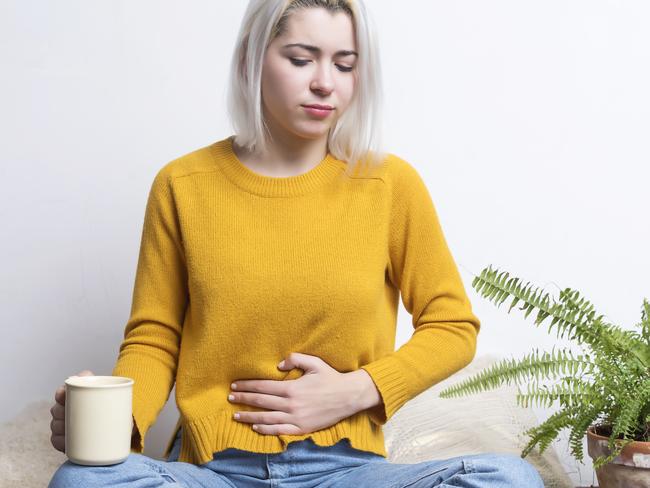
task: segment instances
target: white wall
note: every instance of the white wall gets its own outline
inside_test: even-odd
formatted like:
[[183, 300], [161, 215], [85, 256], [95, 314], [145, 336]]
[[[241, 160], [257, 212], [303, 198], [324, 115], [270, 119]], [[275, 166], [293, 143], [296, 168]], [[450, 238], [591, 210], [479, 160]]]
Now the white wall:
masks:
[[[642, 0], [614, 1], [405, 1], [399, 11], [389, 1], [367, 0], [380, 29], [387, 98], [386, 129], [388, 149], [415, 165], [427, 182], [477, 315], [483, 323], [477, 352], [519, 357], [536, 347], [549, 350], [558, 341], [515, 311], [510, 315], [478, 296], [471, 286], [472, 277], [489, 263], [555, 293], [566, 286], [581, 290], [611, 321], [630, 327], [639, 321], [642, 297], [650, 297], [648, 282], [650, 267], [649, 182], [650, 84], [650, 5]], [[157, 170], [169, 160], [231, 134], [223, 104], [227, 71], [245, 1], [69, 1], [3, 0], [0, 4], [0, 135], [0, 209], [3, 223], [0, 321], [3, 333], [0, 361], [3, 370], [0, 421], [9, 420], [30, 401], [51, 397], [66, 377], [88, 367], [98, 374], [110, 374], [128, 316], [147, 192]], [[148, 437], [149, 455], [159, 455], [177, 415], [172, 393], [169, 403]], [[411, 334], [410, 316], [401, 309], [398, 346]], [[573, 475], [576, 482], [592, 483], [589, 465]], [[567, 470], [578, 470], [576, 462], [567, 462]]]

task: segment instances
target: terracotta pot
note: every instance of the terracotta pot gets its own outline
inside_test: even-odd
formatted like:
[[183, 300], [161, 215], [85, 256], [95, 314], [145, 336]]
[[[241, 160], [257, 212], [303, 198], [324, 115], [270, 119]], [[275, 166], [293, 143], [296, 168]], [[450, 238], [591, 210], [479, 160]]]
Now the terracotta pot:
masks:
[[[634, 441], [625, 447], [622, 451], [614, 460], [598, 469], [596, 473], [600, 488], [650, 488], [650, 442]], [[611, 452], [608, 448], [608, 437], [603, 436], [595, 433], [594, 426], [590, 426], [587, 431], [588, 447], [588, 452], [592, 459], [602, 456], [607, 456]]]

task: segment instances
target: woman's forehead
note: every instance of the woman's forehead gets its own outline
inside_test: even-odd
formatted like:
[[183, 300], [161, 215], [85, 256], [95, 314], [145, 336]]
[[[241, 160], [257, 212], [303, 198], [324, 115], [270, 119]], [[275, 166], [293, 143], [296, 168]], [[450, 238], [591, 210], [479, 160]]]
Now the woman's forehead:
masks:
[[283, 45], [290, 44], [302, 44], [319, 48], [319, 52], [330, 51], [334, 53], [341, 50], [352, 51], [356, 49], [353, 23], [351, 18], [344, 12], [331, 12], [321, 8], [307, 8], [294, 11], [288, 18], [285, 30], [279, 38]]

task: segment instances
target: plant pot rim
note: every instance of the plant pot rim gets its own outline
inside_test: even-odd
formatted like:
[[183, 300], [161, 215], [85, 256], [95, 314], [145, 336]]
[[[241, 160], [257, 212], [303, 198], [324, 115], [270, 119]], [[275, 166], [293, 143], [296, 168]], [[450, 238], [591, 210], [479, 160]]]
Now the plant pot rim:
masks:
[[[637, 465], [640, 464], [646, 468], [650, 468], [650, 441], [633, 441], [626, 445], [617, 458], [613, 462], [617, 464]], [[590, 446], [590, 455], [597, 444], [601, 446], [598, 450], [609, 453], [608, 443], [609, 439], [608, 437], [595, 433], [595, 425], [591, 425], [587, 430], [587, 435]], [[624, 439], [618, 439], [615, 442], [620, 445]]]

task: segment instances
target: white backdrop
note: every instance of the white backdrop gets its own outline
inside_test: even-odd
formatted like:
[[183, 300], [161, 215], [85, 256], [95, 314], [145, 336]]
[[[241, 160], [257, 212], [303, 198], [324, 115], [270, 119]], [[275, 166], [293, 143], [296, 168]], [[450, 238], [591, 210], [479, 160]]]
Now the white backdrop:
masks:
[[[367, 0], [379, 28], [386, 90], [386, 148], [414, 165], [428, 184], [448, 241], [482, 326], [477, 354], [493, 352], [518, 358], [535, 347], [547, 350], [559, 341], [514, 310], [510, 315], [478, 296], [471, 286], [472, 277], [490, 264], [554, 293], [567, 286], [580, 290], [613, 322], [629, 327], [640, 321], [641, 299], [650, 298], [649, 149], [650, 119], [650, 5], [644, 1], [569, 0], [537, 2], [516, 0], [416, 1], [395, 2]], [[172, 159], [232, 134], [225, 113], [225, 86], [232, 49], [246, 1], [71, 1], [1, 0], [0, 5], [0, 192], [2, 271], [0, 300], [2, 391], [0, 422], [14, 417], [28, 402], [51, 397], [66, 377], [87, 368], [98, 374], [111, 374], [128, 317], [147, 193], [156, 171]], [[159, 455], [176, 418], [173, 390], [168, 404], [148, 436], [149, 455]], [[592, 483], [591, 467], [565, 460], [576, 482]], [[397, 344], [405, 343], [412, 331], [409, 314], [401, 308]], [[569, 453], [566, 444], [557, 443], [558, 452]]]

